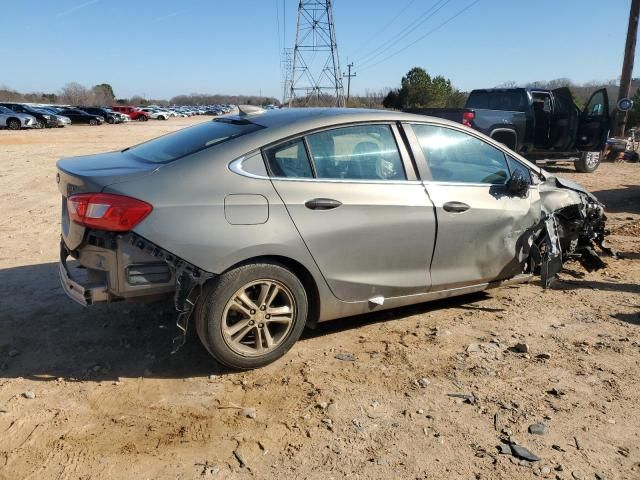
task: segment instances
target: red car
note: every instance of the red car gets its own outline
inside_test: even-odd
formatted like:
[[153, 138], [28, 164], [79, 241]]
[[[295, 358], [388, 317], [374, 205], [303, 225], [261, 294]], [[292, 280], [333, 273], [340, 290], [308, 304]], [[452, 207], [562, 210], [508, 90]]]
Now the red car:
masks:
[[116, 106], [112, 106], [111, 110], [115, 112], [119, 112], [127, 115], [132, 119], [130, 120], [147, 121], [150, 116], [145, 112], [140, 109], [140, 108], [132, 106], [125, 106], [120, 105]]

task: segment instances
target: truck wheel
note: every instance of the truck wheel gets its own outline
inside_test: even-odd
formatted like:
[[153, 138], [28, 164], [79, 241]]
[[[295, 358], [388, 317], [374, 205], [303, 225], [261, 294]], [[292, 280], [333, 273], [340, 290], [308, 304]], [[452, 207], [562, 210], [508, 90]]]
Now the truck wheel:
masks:
[[601, 152], [597, 151], [592, 151], [590, 152], [582, 152], [580, 159], [575, 163], [575, 167], [577, 171], [584, 173], [590, 173], [596, 170], [599, 165], [601, 161]]
[[229, 368], [242, 370], [260, 367], [272, 362], [286, 353], [299, 338], [305, 326], [308, 309], [308, 301], [305, 288], [297, 276], [283, 266], [275, 264], [256, 263], [242, 266], [223, 274], [205, 286], [196, 307], [195, 320], [198, 335], [204, 346], [215, 359]]

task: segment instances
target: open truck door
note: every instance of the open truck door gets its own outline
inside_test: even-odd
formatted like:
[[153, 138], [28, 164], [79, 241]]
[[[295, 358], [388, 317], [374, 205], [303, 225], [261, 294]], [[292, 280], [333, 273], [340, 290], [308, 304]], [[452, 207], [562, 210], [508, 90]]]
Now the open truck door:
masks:
[[593, 92], [586, 106], [581, 113], [576, 146], [580, 150], [588, 152], [594, 152], [603, 150], [607, 139], [610, 124], [608, 94], [605, 88]]

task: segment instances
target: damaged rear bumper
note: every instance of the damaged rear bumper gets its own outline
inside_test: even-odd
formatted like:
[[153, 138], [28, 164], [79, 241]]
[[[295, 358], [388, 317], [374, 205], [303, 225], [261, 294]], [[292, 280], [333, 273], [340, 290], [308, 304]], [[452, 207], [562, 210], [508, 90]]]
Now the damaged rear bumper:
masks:
[[60, 251], [59, 270], [61, 285], [65, 293], [74, 301], [85, 307], [97, 303], [107, 302], [111, 299], [107, 290], [107, 285], [84, 285], [74, 279], [71, 274], [67, 263], [67, 259], [69, 254], [62, 242]]
[[65, 292], [70, 298], [84, 306], [100, 303], [127, 300], [147, 300], [173, 293], [176, 288], [176, 279], [175, 272], [164, 258], [159, 258], [135, 244], [133, 234], [116, 235], [98, 232], [89, 232], [82, 245], [74, 250], [69, 249], [62, 240], [60, 247], [59, 272], [61, 284]]

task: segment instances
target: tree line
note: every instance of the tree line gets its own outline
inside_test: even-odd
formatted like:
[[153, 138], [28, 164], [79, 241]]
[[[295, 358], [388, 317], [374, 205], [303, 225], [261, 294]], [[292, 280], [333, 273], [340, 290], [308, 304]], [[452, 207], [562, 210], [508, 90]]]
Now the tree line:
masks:
[[129, 98], [117, 98], [111, 85], [107, 83], [96, 85], [92, 87], [87, 87], [75, 82], [67, 83], [58, 93], [46, 93], [42, 92], [22, 93], [6, 87], [0, 87], [0, 101], [70, 105], [95, 106], [107, 106], [115, 104], [131, 105], [201, 105], [224, 104], [241, 104], [256, 105], [279, 104], [277, 98], [265, 96], [206, 94], [193, 93], [188, 95], [178, 95], [168, 99], [153, 99], [135, 95]]

